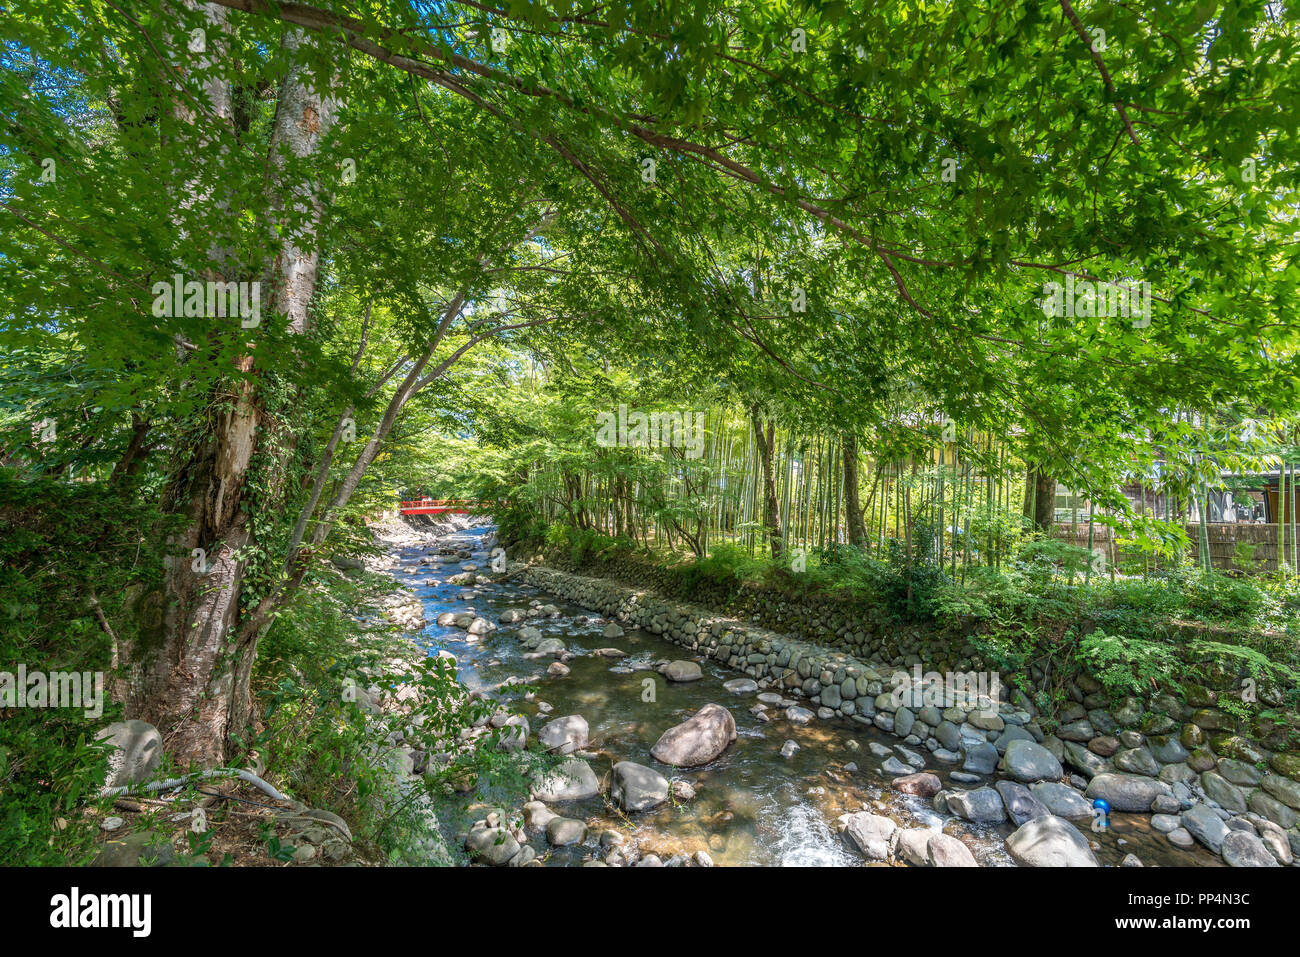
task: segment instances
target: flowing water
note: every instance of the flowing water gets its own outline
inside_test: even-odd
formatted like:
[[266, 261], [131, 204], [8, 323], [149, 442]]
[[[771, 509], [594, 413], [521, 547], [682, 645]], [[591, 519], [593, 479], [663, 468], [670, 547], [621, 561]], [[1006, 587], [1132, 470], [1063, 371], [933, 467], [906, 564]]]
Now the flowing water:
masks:
[[[934, 811], [930, 801], [892, 791], [870, 744], [893, 748], [900, 739], [845, 719], [815, 720], [803, 728], [785, 720], [776, 708], [769, 723], [751, 713], [757, 693], [731, 694], [721, 684], [742, 675], [705, 658], [702, 681], [671, 683], [653, 669], [659, 661], [693, 658], [689, 651], [648, 632], [631, 630], [616, 640], [601, 637], [607, 620], [531, 586], [511, 582], [464, 587], [445, 582], [468, 560], [487, 571], [494, 528], [481, 526], [439, 538], [436, 544], [472, 552], [472, 559], [420, 564], [438, 551], [427, 544], [396, 549], [394, 576], [421, 599], [429, 625], [416, 638], [431, 654], [443, 649], [456, 657], [460, 679], [467, 687], [492, 694], [508, 678], [525, 678], [538, 689], [537, 699], [553, 706], [549, 716], [540, 714], [535, 703], [514, 698], [512, 707], [528, 716], [534, 734], [549, 718], [580, 713], [589, 723], [593, 770], [603, 777], [616, 761], [627, 760], [653, 767], [670, 780], [682, 777], [696, 788], [694, 800], [665, 804], [655, 811], [624, 816], [603, 797], [552, 806], [553, 811], [586, 820], [591, 829], [586, 844], [551, 850], [546, 864], [576, 863], [599, 852], [599, 832], [614, 828], [663, 859], [704, 849], [718, 865], [862, 866], [863, 860], [832, 827], [840, 814], [865, 808], [888, 815], [904, 826], [939, 828], [964, 840], [983, 866], [1011, 865], [1003, 842], [1011, 826], [979, 827]], [[680, 723], [709, 701], [728, 707], [735, 719], [738, 738], [721, 757], [705, 767], [685, 770], [659, 765], [649, 750], [667, 727]], [[1110, 831], [1090, 835], [1102, 864], [1117, 864], [1130, 851], [1147, 864], [1219, 864], [1219, 859], [1199, 849], [1182, 852], [1151, 830], [1147, 816], [1114, 814]], [[439, 613], [472, 611], [495, 623], [505, 609], [526, 608], [533, 599], [560, 609], [559, 618], [535, 617], [476, 638], [457, 628], [433, 625]], [[551, 658], [528, 659], [514, 632], [525, 623], [563, 641], [574, 656], [564, 677], [546, 675]], [[465, 831], [497, 795], [479, 795], [442, 822], [449, 832]], [[611, 646], [628, 654], [617, 660], [590, 653]], [[948, 767], [935, 761], [927, 768], [948, 784]], [[787, 739], [800, 745], [790, 758], [780, 755]], [[531, 841], [540, 854], [547, 849], [543, 837]]]

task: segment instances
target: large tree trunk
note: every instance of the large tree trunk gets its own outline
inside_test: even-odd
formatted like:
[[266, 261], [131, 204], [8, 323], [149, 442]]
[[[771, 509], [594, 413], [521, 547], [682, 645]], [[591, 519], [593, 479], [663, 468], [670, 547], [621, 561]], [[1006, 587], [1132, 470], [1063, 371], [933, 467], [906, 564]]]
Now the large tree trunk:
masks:
[[1025, 518], [1033, 521], [1035, 528], [1049, 533], [1054, 523], [1056, 484], [1055, 476], [1044, 473], [1041, 467], [1032, 466], [1027, 470], [1023, 513]]
[[[248, 730], [251, 711], [250, 682], [259, 629], [241, 620], [241, 591], [253, 534], [245, 501], [250, 466], [259, 452], [273, 482], [281, 480], [291, 445], [268, 442], [271, 434], [253, 376], [253, 357], [247, 354], [236, 363], [242, 376], [218, 389], [189, 455], [174, 474], [165, 500], [170, 512], [184, 516], [184, 530], [170, 541], [179, 554], [168, 561], [162, 602], [148, 597], [140, 608], [143, 635], [125, 658], [129, 669], [126, 714], [154, 723], [164, 735], [168, 752], [183, 764], [190, 761], [209, 767], [227, 761], [233, 739]], [[280, 194], [270, 205], [271, 215], [297, 219], [305, 212], [305, 225], [295, 232], [287, 229], [274, 263], [269, 266], [272, 308], [285, 316], [291, 332], [302, 332], [315, 286], [318, 257], [314, 247], [323, 210], [318, 190], [287, 188], [283, 173], [285, 152], [301, 159], [314, 154], [338, 112], [334, 101], [310, 90], [302, 63], [294, 54], [303, 41], [300, 33], [292, 30], [284, 40], [291, 62], [280, 90], [271, 141], [272, 189]], [[212, 96], [229, 118], [229, 86]], [[189, 556], [194, 549], [204, 549], [205, 566]], [[224, 12], [208, 6], [209, 17], [224, 19]]]
[[770, 420], [764, 425], [760, 409], [756, 403], [750, 406], [752, 424], [760, 456], [764, 495], [764, 526], [770, 545], [773, 561], [781, 561], [785, 553], [785, 543], [780, 521], [779, 508], [776, 492], [773, 466], [774, 450], [774, 422]]
[[863, 511], [859, 493], [860, 480], [857, 436], [850, 432], [846, 432], [843, 437], [843, 474], [846, 515], [847, 537], [850, 545], [860, 548], [866, 544], [866, 534]]

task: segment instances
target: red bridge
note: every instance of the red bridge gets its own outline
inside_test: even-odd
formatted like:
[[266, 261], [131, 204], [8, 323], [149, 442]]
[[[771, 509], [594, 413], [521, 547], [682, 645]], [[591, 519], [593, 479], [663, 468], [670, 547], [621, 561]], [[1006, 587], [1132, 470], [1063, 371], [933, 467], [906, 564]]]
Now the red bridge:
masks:
[[400, 502], [400, 514], [439, 514], [450, 513], [471, 514], [491, 507], [493, 503], [486, 503], [469, 500], [436, 500], [429, 498], [424, 498]]

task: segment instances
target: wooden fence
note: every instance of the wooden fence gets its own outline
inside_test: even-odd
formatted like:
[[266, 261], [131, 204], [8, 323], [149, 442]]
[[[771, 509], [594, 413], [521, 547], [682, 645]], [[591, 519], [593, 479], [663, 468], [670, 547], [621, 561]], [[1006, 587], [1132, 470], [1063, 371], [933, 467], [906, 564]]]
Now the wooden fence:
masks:
[[[1276, 572], [1279, 566], [1278, 524], [1228, 523], [1209, 523], [1207, 527], [1211, 562], [1216, 569], [1253, 573]], [[1134, 549], [1121, 547], [1117, 556], [1112, 546], [1112, 528], [1097, 524], [1093, 528], [1093, 547], [1103, 549], [1109, 561], [1124, 571], [1140, 570], [1143, 565], [1143, 555]], [[1055, 536], [1079, 546], [1087, 548], [1089, 534], [1087, 522], [1072, 526], [1068, 523], [1054, 525]], [[1190, 541], [1189, 557], [1200, 560], [1199, 542], [1200, 526], [1192, 522], [1183, 526]], [[1289, 527], [1285, 536], [1288, 555], [1292, 552]], [[1239, 555], [1238, 545], [1243, 546]]]

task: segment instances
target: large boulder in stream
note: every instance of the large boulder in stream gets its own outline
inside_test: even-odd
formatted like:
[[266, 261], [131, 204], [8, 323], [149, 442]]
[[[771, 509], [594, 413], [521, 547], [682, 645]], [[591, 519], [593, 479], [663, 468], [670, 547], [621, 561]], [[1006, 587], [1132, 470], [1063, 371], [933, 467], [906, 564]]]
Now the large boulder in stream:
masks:
[[979, 867], [972, 853], [966, 845], [956, 837], [937, 831], [929, 839], [926, 849], [927, 864], [933, 867]]
[[669, 663], [665, 668], [663, 673], [669, 681], [684, 683], [700, 680], [703, 676], [700, 665], [694, 661], [682, 660], [676, 660]]
[[842, 819], [845, 834], [860, 853], [869, 859], [882, 860], [888, 859], [892, 851], [897, 824], [890, 818], [863, 811], [846, 815]]
[[570, 754], [575, 750], [585, 748], [589, 739], [589, 723], [580, 715], [568, 715], [552, 719], [538, 731], [538, 740], [547, 750], [562, 754]]
[[1124, 812], [1148, 812], [1157, 795], [1171, 793], [1169, 786], [1153, 778], [1128, 773], [1101, 773], [1091, 779], [1085, 791], [1085, 797], [1091, 800], [1102, 798], [1108, 802], [1112, 810]]
[[1090, 820], [1092, 816], [1091, 802], [1084, 798], [1078, 791], [1066, 784], [1058, 782], [1039, 782], [1030, 787], [1032, 795], [1047, 808], [1051, 814], [1069, 820]]
[[533, 651], [525, 654], [524, 657], [530, 659], [542, 657], [558, 657], [564, 654], [566, 650], [563, 640], [556, 638], [545, 638], [537, 644]]
[[694, 767], [706, 764], [720, 756], [737, 736], [734, 718], [726, 708], [714, 703], [708, 703], [688, 720], [665, 731], [650, 751], [652, 756], [660, 762], [678, 767]]
[[1035, 797], [1024, 784], [1007, 780], [1000, 780], [993, 786], [1002, 798], [1008, 815], [1016, 826], [1022, 825], [1029, 820], [1046, 816], [1051, 813], [1047, 807]]
[[1007, 773], [1021, 783], [1031, 783], [1044, 780], [1057, 781], [1063, 776], [1062, 764], [1044, 747], [1031, 740], [1015, 739], [1008, 742], [1003, 760]]
[[899, 828], [895, 838], [895, 850], [897, 855], [912, 865], [922, 867], [975, 867], [979, 866], [970, 850], [956, 837], [926, 828], [904, 829]]
[[975, 824], [996, 824], [1005, 820], [1005, 809], [1001, 795], [991, 787], [982, 787], [975, 790], [951, 792], [947, 792], [947, 806], [950, 812]]
[[480, 863], [495, 866], [505, 866], [520, 849], [520, 845], [511, 833], [503, 827], [478, 826], [466, 837], [466, 847], [473, 859]]
[[1015, 861], [1022, 866], [1043, 867], [1095, 867], [1099, 866], [1086, 838], [1072, 825], [1053, 814], [1029, 820], [1008, 837], [1006, 842], [1007, 850]]
[[581, 758], [569, 758], [549, 772], [539, 775], [534, 779], [533, 794], [535, 800], [551, 803], [580, 800], [595, 796], [600, 792], [600, 786], [593, 769]]
[[669, 781], [651, 768], [631, 762], [625, 761], [614, 764], [610, 796], [625, 810], [631, 812], [650, 810], [666, 802], [669, 794]]
[[556, 816], [549, 821], [545, 828], [546, 839], [552, 846], [559, 847], [582, 843], [587, 837], [588, 829], [585, 823], [580, 820]]
[[937, 775], [927, 772], [918, 772], [896, 778], [893, 782], [893, 787], [900, 792], [925, 798], [931, 798], [942, 789], [942, 781]]

